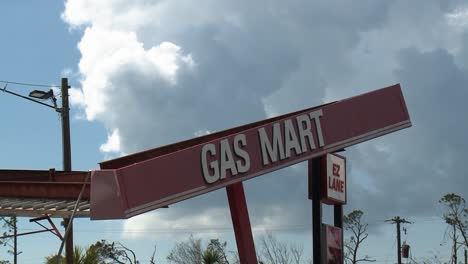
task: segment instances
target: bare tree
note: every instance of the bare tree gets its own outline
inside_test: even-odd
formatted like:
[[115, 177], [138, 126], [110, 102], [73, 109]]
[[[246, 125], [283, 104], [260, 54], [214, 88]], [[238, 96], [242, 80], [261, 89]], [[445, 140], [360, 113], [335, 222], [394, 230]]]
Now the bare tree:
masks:
[[150, 260], [150, 264], [155, 264], [155, 258], [156, 250], [156, 246], [155, 246]]
[[260, 248], [259, 263], [270, 264], [297, 264], [301, 263], [303, 252], [303, 247], [296, 244], [279, 241], [270, 233], [267, 233], [267, 235], [261, 236], [259, 242]]
[[125, 246], [119, 242], [114, 242], [110, 243], [104, 240], [101, 240], [90, 246], [88, 250], [94, 250], [105, 259], [113, 260], [113, 263], [117, 263], [122, 264], [126, 263], [133, 264], [138, 264], [139, 262], [134, 251]]
[[188, 240], [180, 243], [176, 244], [167, 257], [168, 261], [172, 263], [181, 264], [185, 263], [202, 264], [202, 252], [201, 239], [196, 239], [191, 235]]
[[355, 210], [343, 217], [344, 229], [351, 232], [351, 236], [349, 240], [345, 242], [344, 246], [346, 250], [345, 257], [346, 262], [349, 263], [355, 264], [359, 262], [375, 262], [376, 260], [372, 259], [368, 256], [364, 256], [363, 258], [358, 258], [358, 251], [364, 240], [368, 238], [367, 228], [368, 224], [362, 222], [362, 217], [364, 213], [360, 210]]
[[209, 243], [205, 249], [202, 248], [202, 239], [196, 239], [191, 235], [188, 240], [180, 243], [176, 244], [167, 257], [169, 263], [184, 264], [188, 263], [193, 264], [230, 264], [226, 253], [226, 242], [221, 243], [218, 239], [211, 239]]
[[[452, 263], [457, 263], [457, 251], [460, 246], [465, 246], [465, 248], [468, 248], [467, 236], [468, 230], [468, 210], [466, 207], [466, 202], [464, 198], [459, 195], [452, 193], [443, 196], [438, 202], [445, 206], [447, 210], [444, 214], [443, 217], [445, 221], [451, 228], [449, 236], [452, 240]], [[458, 241], [460, 237], [461, 241]]]
[[299, 246], [295, 244], [290, 244], [290, 249], [292, 257], [292, 263], [297, 264], [299, 264], [301, 261], [303, 253], [303, 245]]
[[[3, 221], [3, 226], [6, 230], [7, 231], [3, 232], [3, 237], [7, 237], [5, 238], [1, 238], [0, 241], [0, 245], [10, 248], [7, 250], [9, 254], [13, 255], [13, 264], [17, 263], [18, 254], [19, 255], [23, 252], [18, 252], [17, 241], [17, 230], [18, 232], [17, 224], [17, 220], [16, 216], [11, 216], [9, 217], [0, 217], [0, 221]], [[7, 263], [9, 262], [4, 262]]]

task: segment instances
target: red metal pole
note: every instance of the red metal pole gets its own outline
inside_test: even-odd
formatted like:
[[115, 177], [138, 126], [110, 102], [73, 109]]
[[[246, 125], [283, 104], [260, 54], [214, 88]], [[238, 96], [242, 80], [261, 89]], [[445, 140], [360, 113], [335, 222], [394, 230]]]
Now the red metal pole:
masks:
[[227, 186], [226, 188], [231, 214], [236, 240], [240, 262], [240, 263], [245, 264], [257, 264], [257, 260], [252, 232], [249, 218], [247, 205], [244, 192], [243, 183], [239, 182], [232, 185]]

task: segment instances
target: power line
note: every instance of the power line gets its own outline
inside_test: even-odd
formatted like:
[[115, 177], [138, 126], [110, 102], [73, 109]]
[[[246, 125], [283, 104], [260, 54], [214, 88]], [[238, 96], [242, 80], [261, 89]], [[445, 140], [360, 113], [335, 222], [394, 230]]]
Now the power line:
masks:
[[[107, 229], [105, 230], [81, 229], [83, 230], [78, 229], [74, 230], [77, 232], [92, 233], [96, 232], [115, 233], [179, 233], [202, 232], [229, 232], [233, 230], [233, 226], [212, 226], [214, 227], [207, 226], [203, 227], [201, 226], [199, 227], [184, 227], [176, 228], [178, 227], [164, 228], [156, 228], [134, 229], [128, 229], [126, 230], [118, 228]], [[253, 228], [253, 232], [274, 231], [280, 231], [311, 230], [310, 224], [299, 224], [297, 225], [284, 225], [264, 226]], [[388, 220], [377, 220], [370, 223], [367, 225], [382, 225], [382, 221], [390, 222], [392, 219]], [[19, 229], [26, 231], [34, 229], [23, 228]], [[420, 220], [426, 222], [434, 222], [431, 220]]]
[[11, 84], [20, 85], [36, 87], [48, 87], [48, 88], [52, 87], [57, 88], [61, 88], [61, 86], [55, 85], [36, 84], [30, 83], [25, 83], [12, 81], [0, 80], [0, 83]]

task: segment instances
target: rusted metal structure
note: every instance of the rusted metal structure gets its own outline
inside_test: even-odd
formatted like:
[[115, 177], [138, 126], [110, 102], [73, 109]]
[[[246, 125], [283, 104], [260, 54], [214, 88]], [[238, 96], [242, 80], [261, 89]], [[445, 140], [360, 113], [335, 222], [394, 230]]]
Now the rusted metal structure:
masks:
[[[335, 152], [347, 147], [409, 127], [411, 123], [400, 86], [398, 84], [354, 97], [260, 121], [200, 137], [130, 155], [101, 163], [101, 170], [92, 171], [91, 182], [86, 172], [26, 171], [0, 171], [0, 197], [28, 199], [49, 199], [58, 201], [75, 200], [81, 196], [83, 201], [90, 201], [90, 207], [84, 202], [83, 212], [88, 210], [92, 220], [109, 219], [124, 219], [222, 188], [226, 189], [241, 263], [253, 264], [257, 262], [254, 244], [243, 186], [243, 181], [304, 161], [309, 161], [309, 196], [313, 201], [314, 263], [320, 263], [321, 212], [320, 177], [320, 158], [326, 154]], [[342, 206], [335, 207], [335, 212], [342, 214]], [[338, 227], [342, 220], [338, 217], [335, 221]], [[29, 209], [36, 210], [32, 204], [28, 204]], [[57, 215], [61, 208], [55, 208]], [[17, 211], [26, 211], [22, 207]]]
[[40, 217], [46, 215], [50, 217], [69, 218], [71, 215], [81, 190], [85, 185], [85, 190], [82, 196], [82, 200], [78, 205], [76, 217], [89, 217], [90, 213], [90, 182], [85, 182], [86, 176], [88, 172], [78, 171], [64, 172], [52, 169], [48, 170], [0, 170], [0, 215], [7, 216]]

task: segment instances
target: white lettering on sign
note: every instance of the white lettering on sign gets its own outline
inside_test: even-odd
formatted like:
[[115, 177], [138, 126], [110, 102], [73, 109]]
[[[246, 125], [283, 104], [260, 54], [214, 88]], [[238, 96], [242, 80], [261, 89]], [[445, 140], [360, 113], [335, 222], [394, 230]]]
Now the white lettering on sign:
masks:
[[229, 144], [228, 139], [225, 139], [220, 141], [220, 150], [221, 148], [220, 154], [221, 164], [221, 168], [220, 170], [221, 174], [220, 178], [223, 179], [226, 177], [226, 171], [229, 169], [231, 171], [231, 175], [237, 175], [237, 169], [235, 166], [235, 164], [232, 152]]
[[236, 155], [236, 156], [240, 158], [236, 161], [237, 167], [237, 169], [239, 173], [243, 173], [247, 172], [250, 168], [250, 159], [249, 155], [246, 151], [241, 148], [241, 146], [245, 147], [247, 143], [246, 140], [246, 136], [243, 134], [239, 134], [235, 136], [234, 141], [234, 151]]
[[294, 129], [292, 121], [289, 119], [285, 121], [285, 154], [286, 158], [292, 157], [291, 156], [291, 150], [294, 149], [294, 150], [297, 156], [298, 155], [302, 153], [302, 150], [299, 144], [295, 129]]
[[[280, 122], [273, 124], [272, 135], [272, 140], [271, 142], [264, 127], [259, 128], [258, 132], [260, 141], [263, 165], [267, 165], [278, 161], [278, 154], [280, 161], [290, 157], [293, 149], [295, 153], [297, 155], [307, 152], [307, 148], [306, 139], [309, 143], [310, 150], [316, 149], [313, 134], [311, 128], [311, 120], [314, 120], [319, 146], [319, 147], [323, 147], [325, 144], [323, 137], [322, 130], [320, 122], [320, 118], [323, 114], [322, 110], [312, 111], [309, 115], [301, 115], [296, 118], [299, 134], [298, 135], [291, 119], [285, 120], [283, 124]], [[281, 132], [281, 124], [284, 128], [283, 138]]]
[[309, 143], [309, 146], [311, 150], [315, 149], [316, 147], [314, 141], [312, 132], [311, 128], [311, 124], [309, 116], [305, 115], [301, 115], [296, 118], [299, 130], [299, 135], [301, 143], [302, 152], [306, 152], [307, 151], [306, 138]]
[[[216, 182], [219, 178], [219, 172], [218, 163], [216, 160], [211, 162], [209, 167], [208, 169], [207, 160], [207, 155], [210, 155], [211, 157], [215, 156], [216, 152], [214, 144], [207, 144], [203, 146], [201, 155], [202, 165], [202, 170], [204, 178], [207, 183], [212, 183]], [[210, 171], [211, 169], [212, 173], [211, 175]]]
[[319, 143], [319, 147], [323, 147], [325, 145], [322, 132], [321, 124], [320, 122], [320, 118], [323, 114], [322, 110], [317, 110], [319, 111], [314, 111], [309, 114], [310, 118], [313, 119], [316, 127], [316, 130]]
[[263, 127], [258, 130], [259, 135], [263, 162], [264, 165], [266, 165], [270, 162], [268, 160], [267, 153], [273, 163], [278, 160], [278, 151], [281, 160], [285, 159], [283, 144], [281, 138], [280, 123], [274, 123], [273, 126], [273, 130], [272, 134], [273, 144], [269, 141], [267, 133]]
[[[322, 148], [325, 144], [323, 137], [320, 119], [323, 115], [322, 110], [317, 110], [309, 113], [300, 115], [295, 118], [295, 123], [293, 118], [288, 119], [272, 124], [270, 134], [262, 127], [258, 129], [259, 144], [262, 160], [262, 164], [265, 165], [290, 158], [294, 155], [299, 155], [317, 149], [314, 137], [312, 121], [314, 122], [318, 146]], [[229, 175], [235, 176], [241, 173], [247, 173], [251, 165], [251, 160], [249, 154], [245, 148], [247, 145], [247, 139], [245, 134], [237, 134], [231, 141], [227, 138], [214, 143], [205, 144], [202, 148], [201, 153], [202, 173], [206, 183], [211, 184], [224, 179]]]
[[[246, 136], [243, 134], [237, 134], [233, 140], [233, 147], [230, 143], [228, 139], [224, 139], [219, 142], [219, 153], [217, 156], [216, 145], [212, 143], [204, 145], [201, 152], [202, 173], [205, 180], [208, 184], [210, 184], [226, 177], [228, 169], [233, 177], [238, 174], [247, 172], [250, 168], [250, 158], [248, 152], [241, 148], [247, 146]], [[231, 151], [234, 149], [234, 152]]]

